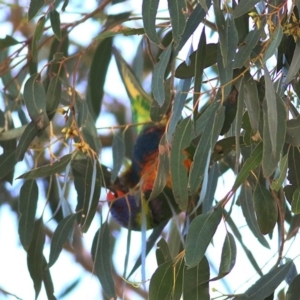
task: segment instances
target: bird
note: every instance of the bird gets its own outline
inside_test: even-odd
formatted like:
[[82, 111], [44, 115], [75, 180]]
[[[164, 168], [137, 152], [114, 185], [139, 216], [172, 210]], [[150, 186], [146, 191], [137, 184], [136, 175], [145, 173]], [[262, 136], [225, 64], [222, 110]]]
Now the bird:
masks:
[[[154, 124], [144, 127], [138, 136], [133, 146], [132, 159], [130, 167], [120, 175], [119, 181], [123, 184], [116, 189], [110, 190], [107, 195], [107, 199], [109, 203], [111, 216], [122, 226], [133, 230], [140, 231], [142, 227], [143, 219], [147, 230], [151, 229], [168, 220], [180, 212], [180, 210], [173, 196], [171, 178], [169, 174], [166, 185], [162, 192], [153, 199], [149, 200], [154, 184], [157, 172], [157, 168], [159, 160], [159, 144], [162, 137], [166, 130], [166, 126], [161, 124]], [[186, 152], [187, 156], [184, 162], [185, 167], [189, 170], [192, 158]]]

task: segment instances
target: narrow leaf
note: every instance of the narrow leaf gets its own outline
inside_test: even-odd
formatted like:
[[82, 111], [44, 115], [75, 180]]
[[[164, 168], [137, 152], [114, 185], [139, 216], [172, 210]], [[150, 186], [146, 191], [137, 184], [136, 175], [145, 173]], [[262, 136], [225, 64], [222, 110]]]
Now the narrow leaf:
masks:
[[254, 134], [255, 134], [258, 129], [259, 129], [260, 113], [260, 103], [258, 95], [257, 84], [250, 75], [250, 74], [247, 73], [244, 82], [243, 86], [241, 87], [244, 91], [244, 95], [245, 95], [244, 99], [245, 105], [247, 109], [252, 129]]
[[235, 189], [239, 187], [248, 177], [251, 171], [257, 168], [260, 164], [262, 160], [262, 156], [263, 144], [261, 143], [259, 143], [256, 147], [251, 154], [251, 156], [246, 160], [241, 169], [239, 173], [236, 178], [233, 188]]
[[175, 0], [177, 1], [172, 0], [168, 0], [168, 7], [170, 15], [172, 30], [173, 34], [173, 38], [176, 44], [178, 44], [184, 31], [186, 23], [186, 17], [185, 13], [186, 9], [186, 1], [184, 0]]
[[60, 41], [61, 39], [60, 19], [60, 15], [55, 9], [51, 11], [49, 15], [50, 15], [50, 18], [51, 26], [56, 38]]
[[210, 299], [209, 294], [209, 285], [210, 271], [209, 264], [207, 259], [204, 255], [200, 262], [194, 268], [189, 268], [185, 266], [183, 274], [184, 278], [183, 283], [183, 299], [208, 300]]
[[187, 209], [188, 201], [188, 192], [187, 185], [188, 181], [187, 172], [188, 171], [184, 165], [184, 159], [186, 158], [184, 154], [184, 149], [188, 147], [190, 143], [190, 136], [192, 125], [190, 118], [186, 118], [178, 125], [176, 130], [174, 136], [171, 152], [170, 164], [171, 176], [173, 192], [175, 199], [179, 206], [181, 210], [185, 211]]
[[132, 118], [134, 123], [141, 123], [145, 122], [150, 121], [149, 110], [150, 112], [150, 105], [152, 102], [152, 98], [146, 93], [137, 77], [135, 75], [130, 67], [122, 57], [119, 52], [114, 49], [113, 52], [116, 59], [117, 64], [119, 72], [127, 92], [129, 98], [131, 102], [132, 114]]
[[278, 192], [280, 188], [281, 188], [283, 183], [286, 178], [287, 173], [288, 161], [288, 153], [283, 157], [281, 158], [280, 163], [279, 170], [280, 168], [280, 173], [278, 177], [274, 180], [272, 181], [271, 188], [272, 189]]
[[[186, 43], [190, 37], [195, 31], [203, 20], [206, 15], [206, 10], [202, 8], [202, 6], [198, 3], [197, 3], [193, 11], [189, 17], [186, 24], [185, 29], [178, 46], [176, 48], [176, 55], [182, 48]], [[211, 4], [211, 0], [205, 0], [207, 8], [209, 8]]]
[[158, 267], [152, 276], [150, 281], [149, 292], [149, 300], [170, 299], [171, 299], [173, 284], [173, 261], [168, 261]]
[[263, 27], [262, 28], [250, 31], [247, 35], [244, 41], [242, 42], [238, 52], [236, 55], [234, 63], [234, 68], [241, 68], [249, 61], [251, 52], [257, 44], [259, 40], [262, 33]]
[[189, 267], [194, 267], [200, 262], [203, 257], [208, 246], [211, 241], [220, 222], [222, 217], [222, 209], [218, 205], [213, 211], [206, 214], [197, 216], [191, 223], [187, 236], [186, 245], [186, 265]]
[[44, 27], [46, 20], [45, 16], [42, 16], [37, 22], [33, 37], [32, 42], [32, 46], [31, 51], [32, 61], [35, 63], [37, 63], [38, 59], [38, 42], [41, 38], [44, 30]]
[[108, 224], [106, 222], [101, 225], [99, 230], [95, 234], [92, 247], [92, 256], [93, 258], [95, 271], [97, 276], [100, 281], [103, 291], [107, 298], [112, 299], [116, 299], [115, 287], [112, 275], [111, 255], [110, 242], [110, 236]]
[[46, 96], [44, 88], [42, 83], [40, 80], [40, 74], [33, 74], [26, 82], [24, 88], [24, 100], [29, 114], [32, 119], [36, 116], [40, 114], [41, 112], [45, 111], [46, 105]]
[[34, 230], [32, 236], [32, 240], [29, 247], [27, 254], [27, 263], [29, 272], [34, 284], [35, 293], [36, 295], [35, 299], [37, 299], [40, 292], [43, 278], [43, 272], [45, 267], [44, 262], [43, 249], [45, 241], [45, 237], [44, 226], [42, 218], [36, 220], [34, 226]]
[[285, 300], [299, 300], [300, 296], [299, 286], [300, 284], [300, 274], [298, 274], [292, 281], [289, 286], [288, 290], [287, 291]]
[[294, 214], [299, 214], [300, 212], [300, 187], [298, 187], [294, 193], [293, 196], [291, 206], [292, 212], [296, 213]]
[[164, 263], [172, 260], [172, 257], [170, 252], [169, 247], [165, 239], [163, 238], [162, 237], [158, 243], [157, 242], [156, 257], [158, 266]]
[[155, 66], [153, 72], [152, 82], [151, 87], [153, 94], [154, 98], [161, 107], [164, 104], [165, 100], [165, 92], [164, 88], [165, 76], [165, 72], [169, 63], [171, 57], [172, 49], [172, 42], [161, 54], [159, 57], [159, 61]]
[[242, 236], [240, 232], [240, 231], [239, 227], [238, 229], [235, 223], [227, 212], [224, 210], [223, 212], [226, 219], [226, 222], [230, 227], [234, 235], [239, 242], [247, 257], [250, 262], [257, 273], [261, 276], [263, 275], [261, 269], [256, 260], [254, 256], [247, 246], [244, 244]]
[[46, 112], [49, 119], [51, 121], [54, 116], [57, 108], [60, 102], [61, 98], [61, 85], [60, 78], [58, 74], [57, 74], [51, 78], [49, 86], [47, 90], [46, 97]]
[[246, 185], [243, 185], [241, 191], [239, 198], [239, 202], [240, 202], [243, 214], [246, 220], [247, 224], [249, 228], [252, 232], [253, 234], [263, 246], [269, 249], [270, 249], [270, 247], [267, 241], [260, 231], [257, 221], [255, 213], [254, 204], [253, 202], [252, 191], [250, 187]]
[[33, 170], [23, 174], [22, 175], [17, 178], [19, 179], [21, 178], [26, 179], [34, 179], [40, 177], [45, 177], [56, 174], [56, 173], [60, 173], [64, 171], [69, 163], [70, 163], [72, 156], [72, 154], [67, 154], [61, 158], [57, 161], [50, 165], [50, 164], [34, 169]]
[[18, 44], [19, 42], [12, 37], [8, 35], [6, 35], [5, 38], [0, 38], [0, 49], [1, 51], [11, 46]]
[[49, 261], [47, 268], [49, 268], [55, 263], [61, 252], [63, 247], [63, 245], [68, 239], [73, 229], [74, 223], [76, 219], [77, 215], [75, 214], [71, 214], [60, 222], [54, 232], [51, 242]]
[[169, 145], [166, 138], [166, 134], [164, 134], [161, 139], [159, 145], [159, 154], [158, 161], [157, 174], [154, 183], [153, 188], [149, 197], [148, 200], [149, 201], [156, 198], [163, 190], [166, 186], [169, 175], [169, 154], [170, 156], [169, 149]]
[[88, 77], [87, 100], [90, 110], [95, 120], [99, 115], [101, 110], [102, 102], [104, 91], [104, 86], [108, 67], [110, 62], [112, 51], [112, 38], [108, 38], [101, 42], [100, 42], [96, 49], [92, 60], [90, 69]]
[[233, 11], [233, 14], [232, 14], [234, 18], [237, 18], [243, 15], [248, 12], [252, 9], [253, 9], [253, 6], [257, 4], [260, 0], [241, 0], [238, 4]]
[[287, 126], [286, 137], [285, 142], [295, 147], [300, 147], [300, 133], [299, 135], [300, 129], [300, 115], [295, 119], [291, 119], [287, 121]]
[[156, 32], [156, 17], [159, 1], [160, 0], [143, 0], [142, 7], [142, 14], [144, 26], [145, 31], [148, 38], [154, 43], [158, 45], [160, 42], [158, 36]]
[[29, 180], [25, 181], [21, 188], [20, 192], [19, 201], [19, 209], [20, 217], [18, 227], [18, 231], [21, 243], [25, 250], [28, 250], [32, 239], [34, 228], [35, 219], [38, 197], [38, 188], [37, 184], [35, 180]]
[[[276, 51], [281, 42], [283, 34], [283, 29], [281, 25], [279, 24], [276, 28], [274, 32], [272, 34], [270, 38], [271, 40], [266, 51], [265, 51], [263, 60], [265, 64], [266, 62]], [[265, 65], [264, 68], [266, 68]]]
[[0, 179], [1, 179], [11, 172], [14, 168], [16, 163], [16, 151], [14, 150], [9, 150], [11, 151], [7, 151], [0, 155]]
[[174, 101], [174, 105], [172, 105], [172, 113], [170, 118], [169, 123], [167, 134], [167, 138], [169, 142], [170, 140], [171, 142], [173, 134], [178, 123], [182, 118], [182, 111], [184, 107], [185, 101], [189, 92], [191, 83], [191, 79], [188, 79], [184, 80], [180, 80]]
[[224, 107], [219, 107], [221, 103], [216, 103], [215, 108], [212, 112], [210, 116], [210, 120], [206, 124], [204, 129], [200, 140], [195, 151], [194, 157], [189, 176], [189, 186], [190, 194], [196, 194], [206, 173], [207, 173], [210, 160], [210, 156], [224, 123]]
[[45, 1], [43, 0], [31, 0], [30, 3], [28, 13], [28, 21], [30, 21], [38, 12], [45, 4]]
[[278, 217], [278, 209], [275, 200], [271, 194], [265, 187], [260, 184], [257, 184], [256, 188], [253, 194], [254, 205], [257, 217], [257, 221], [261, 232], [262, 234], [266, 234], [270, 233], [273, 229], [277, 221]]
[[15, 155], [16, 157], [16, 161], [20, 161], [23, 160], [24, 156], [30, 145], [34, 139], [40, 132], [40, 130], [38, 130], [34, 122], [35, 121], [31, 121], [26, 127], [19, 141], [18, 146], [17, 146]]
[[124, 138], [123, 134], [120, 134], [118, 133], [113, 135], [112, 151], [113, 159], [113, 167], [111, 171], [111, 182], [115, 182], [118, 176], [118, 174], [122, 166], [123, 161], [125, 156], [125, 149]]
[[227, 232], [224, 242], [222, 250], [221, 260], [219, 270], [218, 278], [221, 278], [228, 274], [231, 271], [235, 264], [236, 258], [236, 246], [235, 241], [233, 235], [229, 232]]
[[281, 266], [277, 268], [272, 269], [271, 271], [263, 276], [254, 284], [242, 295], [236, 298], [238, 300], [251, 300], [264, 299], [270, 295], [278, 286], [284, 279], [285, 277], [288, 273], [291, 267], [292, 263], [292, 260], [284, 265]]

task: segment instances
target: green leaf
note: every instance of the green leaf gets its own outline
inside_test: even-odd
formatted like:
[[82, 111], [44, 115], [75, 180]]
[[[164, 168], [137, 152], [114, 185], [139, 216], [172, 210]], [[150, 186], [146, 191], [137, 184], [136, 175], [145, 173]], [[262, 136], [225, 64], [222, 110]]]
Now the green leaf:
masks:
[[189, 267], [193, 267], [197, 265], [201, 260], [204, 256], [206, 250], [213, 237], [218, 226], [222, 218], [222, 208], [218, 206], [212, 211], [206, 214], [200, 215], [198, 216], [191, 222], [189, 230], [187, 234], [186, 245], [186, 265]]
[[147, 201], [151, 201], [151, 200], [156, 198], [163, 190], [166, 186], [169, 175], [169, 144], [166, 138], [166, 134], [164, 134], [161, 139], [159, 145], [159, 153], [158, 162], [157, 173], [151, 193]]
[[43, 0], [31, 0], [30, 3], [28, 13], [28, 21], [30, 21], [38, 12], [45, 4], [45, 1]]
[[56, 110], [60, 102], [61, 98], [61, 84], [59, 75], [56, 75], [51, 78], [49, 86], [47, 90], [46, 97], [46, 112], [49, 119], [51, 121], [54, 116], [56, 112]]
[[[263, 137], [264, 141], [263, 158], [262, 162], [263, 172], [264, 176], [267, 177], [271, 176], [278, 164], [282, 150], [285, 141], [286, 133], [286, 112], [285, 105], [282, 100], [275, 92], [273, 84], [270, 79], [269, 75], [265, 73], [265, 77], [268, 84], [266, 82], [266, 100], [268, 96], [270, 99], [263, 103], [264, 122], [263, 125]], [[276, 119], [274, 118], [274, 114], [276, 114]]]
[[300, 129], [300, 115], [295, 119], [291, 119], [287, 121], [286, 137], [285, 142], [295, 147], [300, 147], [300, 133], [299, 135]]
[[[195, 31], [203, 20], [206, 15], [206, 10], [202, 8], [202, 6], [198, 3], [197, 3], [193, 11], [189, 17], [186, 24], [185, 28], [178, 46], [176, 48], [176, 54], [175, 52], [176, 56], [178, 53], [186, 43], [191, 36]], [[211, 0], [205, 0], [207, 8], [209, 8], [211, 4]]]
[[31, 243], [33, 234], [35, 219], [37, 205], [38, 197], [38, 188], [37, 184], [35, 180], [29, 180], [25, 181], [21, 188], [20, 192], [19, 201], [19, 211], [20, 217], [18, 227], [18, 231], [21, 243], [25, 250], [28, 250]]
[[246, 73], [245, 80], [242, 82], [244, 83], [242, 87], [241, 87], [244, 91], [244, 95], [245, 95], [244, 99], [245, 105], [247, 109], [252, 129], [254, 133], [254, 135], [259, 128], [260, 116], [260, 103], [258, 95], [257, 84], [253, 79], [249, 73]]
[[209, 281], [210, 273], [209, 264], [207, 259], [204, 255], [200, 262], [194, 268], [189, 268], [185, 266], [184, 270], [183, 291], [183, 299], [186, 300], [190, 299], [201, 300], [210, 300], [209, 293]]
[[267, 234], [271, 232], [276, 224], [278, 217], [278, 210], [276, 202], [272, 195], [265, 187], [258, 183], [253, 194], [254, 205], [257, 218], [258, 225], [262, 234]]
[[38, 42], [41, 38], [44, 30], [44, 27], [46, 20], [45, 16], [42, 16], [38, 21], [36, 25], [36, 26], [32, 41], [31, 50], [32, 62], [37, 63], [38, 61]]
[[251, 10], [253, 9], [253, 7], [261, 0], [241, 0], [235, 8], [232, 14], [234, 18], [237, 18], [247, 13]]
[[270, 249], [270, 247], [267, 241], [260, 231], [255, 214], [255, 212], [252, 193], [252, 189], [247, 185], [243, 185], [238, 199], [242, 209], [243, 214], [246, 220], [247, 224], [249, 228], [252, 232], [253, 234], [263, 246], [269, 249]]
[[24, 88], [24, 100], [30, 117], [33, 122], [38, 130], [41, 130], [47, 127], [49, 123], [49, 120], [46, 113], [46, 96], [45, 91], [43, 85], [40, 80], [40, 74], [33, 74], [26, 82]]
[[56, 38], [60, 41], [61, 39], [61, 31], [60, 26], [61, 24], [60, 19], [60, 15], [54, 8], [50, 13], [50, 20], [51, 26]]
[[185, 12], [187, 8], [186, 7], [186, 1], [184, 0], [168, 0], [168, 7], [170, 15], [171, 25], [172, 30], [173, 34], [173, 38], [175, 42], [175, 44], [178, 44], [184, 31], [186, 23], [186, 17]]
[[178, 123], [182, 118], [182, 110], [183, 110], [186, 98], [190, 89], [191, 81], [191, 79], [188, 79], [184, 80], [180, 80], [177, 90], [176, 95], [172, 109], [172, 113], [170, 118], [169, 120], [169, 124], [167, 133], [167, 137], [168, 141], [171, 141], [176, 127]]
[[156, 257], [158, 266], [159, 266], [164, 263], [172, 260], [172, 257], [170, 252], [169, 247], [165, 239], [163, 238], [162, 237], [158, 243], [157, 242]]
[[194, 90], [193, 101], [193, 107], [194, 117], [195, 119], [198, 115], [199, 102], [198, 99], [200, 99], [200, 95], [202, 82], [202, 78], [204, 67], [204, 61], [203, 57], [207, 56], [206, 55], [206, 37], [204, 28], [203, 28], [199, 41], [197, 50], [195, 66]]
[[35, 299], [37, 299], [40, 292], [43, 278], [43, 273], [45, 265], [44, 266], [43, 246], [44, 248], [45, 238], [44, 226], [42, 217], [34, 222], [34, 230], [32, 235], [32, 239], [27, 253], [27, 263], [29, 272], [34, 284], [35, 293], [36, 295]]
[[152, 103], [152, 99], [145, 91], [138, 80], [130, 67], [115, 48], [113, 51], [121, 77], [127, 92], [129, 98], [130, 98], [132, 110], [132, 118], [134, 123], [142, 123], [150, 121], [149, 110], [150, 112], [150, 104]]
[[112, 299], [116, 299], [116, 295], [114, 283], [112, 275], [111, 255], [110, 242], [110, 234], [108, 225], [105, 221], [97, 231], [94, 237], [92, 248], [91, 253], [92, 251], [92, 256], [94, 263], [94, 269], [97, 276], [100, 281], [103, 291], [107, 298]]
[[293, 262], [291, 261], [279, 267], [275, 268], [274, 268], [268, 273], [263, 276], [246, 291], [243, 295], [236, 297], [236, 300], [251, 300], [264, 299], [270, 295], [278, 286], [284, 279], [288, 273], [290, 269]]
[[28, 150], [31, 143], [34, 139], [36, 137], [37, 137], [40, 132], [40, 131], [36, 126], [34, 122], [35, 121], [31, 121], [26, 127], [19, 141], [18, 145], [16, 149], [15, 157], [16, 161], [20, 161], [23, 160], [25, 153]]
[[118, 174], [122, 166], [123, 161], [125, 156], [125, 147], [124, 138], [123, 134], [119, 133], [113, 135], [112, 151], [113, 159], [113, 167], [111, 171], [111, 182], [115, 182], [118, 176]]
[[150, 40], [151, 41], [159, 46], [160, 42], [158, 36], [156, 32], [156, 17], [159, 1], [160, 0], [143, 0], [142, 7], [142, 15], [144, 26], [145, 31], [147, 36]]
[[81, 127], [81, 132], [84, 139], [84, 142], [97, 153], [99, 153], [101, 146], [100, 139], [99, 139], [94, 119], [91, 114], [88, 107], [87, 101], [82, 100], [78, 94], [76, 92], [76, 108], [78, 112], [78, 127]]
[[290, 66], [288, 70], [288, 74], [286, 76], [285, 80], [285, 84], [288, 84], [298, 72], [300, 68], [300, 42], [298, 39], [296, 42], [296, 46], [293, 54], [293, 58], [290, 64]]
[[49, 261], [47, 268], [50, 268], [55, 263], [59, 256], [62, 250], [64, 243], [69, 239], [70, 235], [72, 232], [77, 215], [76, 214], [72, 214], [60, 221], [55, 231], [54, 232], [51, 242]]
[[91, 114], [93, 115], [95, 120], [99, 116], [101, 109], [104, 92], [104, 86], [107, 72], [111, 57], [112, 53], [112, 38], [108, 38], [100, 42], [95, 51], [91, 64], [88, 77], [87, 100], [90, 110]]
[[209, 163], [212, 150], [213, 149], [224, 123], [224, 106], [220, 107], [220, 103], [217, 101], [211, 114], [210, 117], [205, 126], [200, 140], [195, 151], [193, 161], [189, 175], [189, 190], [191, 195], [197, 193], [203, 179], [208, 170]]
[[236, 55], [234, 63], [234, 68], [241, 68], [249, 61], [251, 52], [257, 44], [260, 38], [262, 33], [263, 27], [259, 29], [253, 30], [249, 32], [245, 38], [245, 39], [241, 44]]
[[276, 191], [277, 193], [281, 187], [283, 183], [286, 178], [288, 163], [288, 153], [283, 157], [281, 158], [279, 167], [280, 169], [280, 173], [278, 177], [274, 180], [273, 180], [271, 185], [271, 189]]
[[[263, 62], [266, 63], [267, 60], [272, 56], [273, 56], [281, 42], [283, 34], [283, 29], [281, 25], [279, 24], [273, 33], [270, 38], [271, 42], [269, 44], [267, 49], [264, 54]], [[264, 69], [266, 68], [264, 64]]]
[[14, 169], [16, 162], [16, 151], [14, 150], [9, 150], [11, 151], [7, 151], [0, 155], [0, 179], [1, 179]]
[[161, 54], [159, 57], [159, 61], [155, 66], [153, 72], [151, 88], [154, 98], [161, 107], [164, 104], [165, 100], [165, 91], [164, 87], [165, 79], [165, 73], [171, 57], [173, 44], [171, 43]]
[[298, 187], [294, 193], [293, 196], [291, 206], [292, 212], [296, 213], [294, 214], [299, 214], [300, 212], [300, 187]]
[[[211, 66], [217, 62], [217, 44], [207, 44], [206, 46], [206, 50], [205, 55], [201, 56], [200, 50], [198, 49], [192, 53], [189, 57], [189, 62], [188, 66], [186, 62], [182, 62], [177, 68], [175, 72], [175, 76], [178, 78], [185, 79], [193, 77], [195, 75], [196, 65], [196, 58], [199, 52], [199, 58], [201, 58], [201, 65], [203, 62], [203, 67], [204, 69], [210, 66]], [[198, 59], [197, 62], [198, 64]]]
[[151, 278], [149, 288], [149, 300], [170, 299], [172, 299], [172, 293], [173, 285], [175, 284], [174, 279], [174, 263], [173, 261], [169, 261], [159, 266], [154, 273]]
[[218, 278], [221, 278], [230, 273], [235, 264], [236, 260], [236, 247], [235, 240], [233, 236], [230, 232], [227, 232], [224, 242], [222, 250], [221, 260], [219, 270]]
[[170, 108], [170, 104], [172, 100], [172, 96], [173, 96], [171, 89], [171, 77], [165, 81], [165, 101], [163, 105], [161, 107], [154, 99], [152, 102], [150, 110], [150, 117], [153, 123], [154, 122], [160, 122], [167, 113], [169, 108]]
[[288, 290], [287, 291], [285, 300], [299, 300], [300, 294], [299, 288], [300, 284], [300, 274], [298, 274], [292, 281], [289, 286]]
[[[54, 288], [50, 272], [48, 269], [44, 269], [43, 274], [43, 281], [44, 285], [48, 300], [56, 300], [56, 297], [54, 295]], [[47, 264], [45, 257], [43, 255], [43, 261], [45, 267]]]
[[39, 167], [21, 175], [17, 179], [23, 178], [24, 179], [34, 179], [40, 177], [45, 177], [59, 173], [63, 172], [66, 168], [67, 166], [70, 162], [72, 158], [73, 154], [67, 154], [52, 164], [44, 165], [46, 166]]
[[249, 247], [244, 244], [242, 236], [240, 232], [240, 230], [235, 224], [235, 223], [229, 214], [224, 210], [223, 212], [225, 217], [226, 221], [230, 227], [234, 235], [239, 242], [246, 255], [248, 259], [251, 263], [253, 267], [260, 276], [263, 276], [261, 269], [252, 253], [249, 249]]
[[185, 211], [187, 209], [188, 201], [188, 195], [187, 182], [188, 184], [187, 170], [183, 163], [185, 158], [184, 149], [188, 147], [190, 143], [190, 136], [192, 125], [190, 118], [185, 118], [177, 127], [174, 136], [172, 145], [170, 161], [170, 166], [172, 185], [174, 197], [176, 202], [179, 206], [181, 210]]
[[245, 182], [245, 181], [248, 177], [251, 171], [257, 168], [260, 164], [262, 160], [262, 156], [263, 144], [261, 141], [252, 152], [249, 158], [246, 160], [237, 176], [235, 182], [233, 186], [233, 189], [237, 189], [241, 184]]
[[12, 37], [13, 36], [6, 35], [5, 38], [0, 38], [0, 49], [1, 51], [9, 47], [17, 44], [19, 43], [21, 42], [19, 42]]
[[100, 167], [98, 161], [91, 158], [87, 156], [87, 159], [76, 160], [72, 161], [72, 171], [74, 178], [74, 182], [75, 188], [77, 192], [77, 204], [76, 211], [80, 211], [80, 215], [78, 215], [78, 222], [82, 227], [82, 231], [85, 232], [87, 231], [95, 215], [98, 205], [102, 185], [102, 172]]

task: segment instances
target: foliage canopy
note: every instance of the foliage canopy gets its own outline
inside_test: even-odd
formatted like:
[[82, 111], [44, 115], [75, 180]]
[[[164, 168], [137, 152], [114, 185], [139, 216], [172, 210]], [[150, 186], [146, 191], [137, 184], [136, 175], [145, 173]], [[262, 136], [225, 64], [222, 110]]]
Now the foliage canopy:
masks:
[[[299, 274], [287, 248], [294, 247], [293, 240], [297, 238], [300, 224], [300, 125], [299, 108], [300, 86], [300, 44], [299, 15], [300, 1], [258, 0], [221, 1], [217, 0], [168, 0], [166, 10], [161, 14], [162, 0], [144, 0], [133, 4], [142, 6], [138, 13], [126, 9], [125, 0], [101, 0], [92, 12], [77, 14], [77, 19], [70, 21], [65, 16], [73, 9], [74, 1], [57, 1], [31, 0], [28, 10], [20, 5], [6, 3], [7, 19], [12, 25], [12, 33], [0, 39], [0, 74], [2, 82], [0, 120], [0, 166], [1, 192], [6, 196], [0, 204], [8, 203], [19, 217], [18, 234], [27, 257], [27, 263], [37, 299], [43, 284], [49, 299], [56, 299], [50, 271], [64, 249], [75, 254], [83, 250], [81, 234], [89, 232], [92, 222], [102, 221], [95, 234], [90, 257], [77, 261], [99, 278], [105, 300], [135, 293], [148, 299], [209, 299], [214, 297], [210, 287], [213, 282], [221, 280], [234, 269], [239, 248], [243, 252], [259, 276], [256, 282], [249, 284], [238, 294], [233, 291], [239, 287], [231, 283], [232, 293], [220, 295], [219, 299], [273, 299], [274, 292], [281, 299], [299, 299]], [[142, 253], [132, 269], [125, 265], [123, 274], [118, 274], [112, 261], [112, 254], [116, 244], [115, 237], [121, 228], [104, 213], [108, 206], [104, 195], [108, 189], [113, 190], [119, 182], [121, 172], [126, 166], [126, 158], [131, 158], [133, 142], [144, 124], [165, 124], [166, 128], [159, 145], [157, 175], [149, 198], [153, 199], [162, 193], [170, 174], [173, 197], [182, 213], [173, 217], [168, 226], [163, 222], [153, 229], [147, 240], [145, 227], [141, 226]], [[241, 216], [260, 246], [277, 252], [274, 264], [263, 269], [257, 261], [255, 246], [244, 244], [242, 230], [237, 224]], [[144, 282], [148, 251], [156, 247], [157, 268], [150, 278], [149, 288], [131, 286], [132, 276], [140, 266]], [[113, 57], [130, 101], [130, 108], [105, 91], [107, 86], [117, 84], [116, 74], [110, 74]], [[216, 233], [221, 226], [225, 231], [223, 248], [218, 250], [220, 263], [216, 276], [212, 275], [212, 262], [206, 250], [219, 237]], [[215, 197], [218, 181], [230, 174], [235, 180], [218, 201]], [[82, 45], [76, 32], [84, 32], [85, 24], [99, 28], [87, 45]], [[125, 40], [135, 39], [136, 52], [130, 65], [124, 57], [128, 55]], [[112, 147], [113, 164], [110, 169], [99, 156], [105, 147]], [[115, 120], [108, 134], [102, 134], [106, 116], [113, 115]], [[53, 231], [46, 225], [45, 208], [49, 210], [56, 227]], [[193, 161], [188, 171], [182, 165], [187, 150]], [[130, 255], [131, 233], [127, 230], [126, 261]], [[44, 255], [44, 249], [49, 237], [51, 241], [49, 258]], [[10, 185], [20, 188], [19, 196], [15, 198]], [[122, 11], [113, 15], [110, 10], [119, 5]], [[274, 249], [270, 242], [278, 236], [278, 247]], [[39, 202], [46, 207], [38, 213]], [[275, 290], [283, 281], [282, 290]], [[239, 214], [231, 214], [234, 207]]]

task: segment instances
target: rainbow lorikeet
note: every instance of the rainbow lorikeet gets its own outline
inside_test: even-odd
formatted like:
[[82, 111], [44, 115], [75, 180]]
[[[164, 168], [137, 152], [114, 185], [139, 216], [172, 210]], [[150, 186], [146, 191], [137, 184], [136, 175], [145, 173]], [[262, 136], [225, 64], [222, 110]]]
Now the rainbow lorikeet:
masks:
[[[132, 161], [130, 168], [121, 175], [120, 179], [124, 186], [123, 190], [110, 191], [107, 196], [107, 199], [110, 203], [110, 211], [113, 218], [122, 226], [136, 230], [141, 230], [143, 213], [144, 213], [147, 229], [155, 227], [172, 217], [174, 213], [179, 214], [180, 210], [174, 199], [171, 184], [170, 174], [166, 186], [158, 196], [148, 201], [153, 188], [154, 182], [156, 177], [159, 158], [159, 143], [165, 131], [165, 126], [161, 125], [153, 125], [144, 128], [137, 138], [133, 148]], [[188, 157], [184, 163], [188, 169], [191, 163], [191, 159]], [[132, 194], [132, 190], [139, 188], [139, 192]]]

